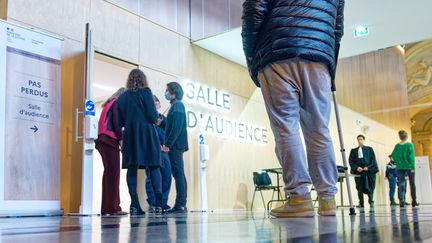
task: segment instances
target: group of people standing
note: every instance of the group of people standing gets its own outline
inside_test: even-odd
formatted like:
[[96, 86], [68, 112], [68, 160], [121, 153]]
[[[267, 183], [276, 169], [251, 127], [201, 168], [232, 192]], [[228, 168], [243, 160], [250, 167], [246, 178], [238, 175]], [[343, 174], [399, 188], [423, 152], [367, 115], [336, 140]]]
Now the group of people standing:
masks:
[[[121, 88], [104, 103], [99, 122], [98, 138], [95, 142], [96, 148], [100, 153], [104, 164], [104, 169], [102, 187], [102, 204], [101, 211], [102, 215], [125, 215], [120, 206], [119, 186], [120, 174], [120, 150], [122, 154], [122, 168], [127, 170], [127, 183], [131, 200], [129, 214], [134, 215], [141, 215], [145, 214], [140, 204], [137, 191], [138, 175], [138, 169], [145, 169], [147, 177], [145, 186], [150, 207], [150, 211], [157, 214], [168, 213], [187, 213], [186, 203], [187, 193], [187, 184], [184, 172], [184, 164], [183, 155], [188, 149], [187, 130], [185, 106], [182, 102], [183, 90], [180, 84], [176, 82], [168, 83], [164, 96], [170, 102], [171, 106], [166, 117], [157, 111], [161, 108], [159, 99], [154, 95], [149, 87], [145, 74], [140, 69], [134, 69], [129, 74], [125, 89]], [[171, 177], [175, 177], [176, 197], [175, 205], [171, 208], [168, 204], [168, 197], [171, 186]]]
[[[410, 204], [406, 202], [405, 193], [406, 195], [406, 179], [408, 176], [410, 186], [412, 201], [411, 205], [415, 207], [419, 205], [416, 199], [415, 174], [415, 162], [414, 147], [412, 143], [408, 142], [408, 132], [401, 130], [398, 134], [400, 139], [399, 143], [395, 145], [393, 152], [389, 155], [390, 161], [386, 167], [386, 178], [388, 179], [390, 192], [389, 191], [390, 205], [394, 206], [397, 205], [394, 198], [396, 185], [398, 185], [398, 195], [400, 208]], [[358, 135], [357, 139], [359, 146], [351, 150], [349, 158], [349, 162], [351, 167], [351, 173], [356, 175], [355, 181], [359, 199], [359, 207], [364, 208], [364, 194], [368, 195], [368, 201], [371, 208], [374, 208], [374, 199], [373, 201], [376, 179], [376, 175], [379, 171], [375, 155], [373, 148], [365, 145], [365, 135]]]

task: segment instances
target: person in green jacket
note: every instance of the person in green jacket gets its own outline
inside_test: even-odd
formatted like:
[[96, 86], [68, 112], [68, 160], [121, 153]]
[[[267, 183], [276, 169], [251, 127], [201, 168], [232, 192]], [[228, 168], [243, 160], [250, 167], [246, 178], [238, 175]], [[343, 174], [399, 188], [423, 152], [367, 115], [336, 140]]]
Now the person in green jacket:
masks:
[[414, 147], [412, 143], [408, 142], [408, 135], [406, 131], [402, 130], [399, 133], [400, 143], [396, 144], [391, 156], [396, 162], [396, 166], [398, 171], [398, 195], [400, 204], [400, 208], [405, 206], [406, 182], [406, 178], [408, 175], [410, 185], [412, 201], [412, 206], [415, 207], [419, 205], [416, 200], [415, 172], [415, 162]]

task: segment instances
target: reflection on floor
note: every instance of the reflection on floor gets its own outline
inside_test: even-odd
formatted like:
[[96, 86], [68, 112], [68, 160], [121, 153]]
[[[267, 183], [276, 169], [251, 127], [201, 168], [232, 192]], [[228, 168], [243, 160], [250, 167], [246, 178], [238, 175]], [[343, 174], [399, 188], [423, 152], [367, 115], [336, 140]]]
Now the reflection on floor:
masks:
[[337, 217], [324, 217], [289, 219], [273, 219], [263, 212], [253, 212], [245, 211], [209, 213], [190, 213], [186, 215], [168, 216], [147, 216], [138, 218], [122, 217], [68, 217], [0, 218], [0, 242], [98, 242], [239, 242], [335, 242], [399, 242], [432, 241], [432, 206], [422, 206], [418, 209], [413, 209], [409, 207], [405, 209], [382, 207], [378, 207], [373, 211], [358, 212], [354, 217], [349, 216], [347, 210], [339, 210]]

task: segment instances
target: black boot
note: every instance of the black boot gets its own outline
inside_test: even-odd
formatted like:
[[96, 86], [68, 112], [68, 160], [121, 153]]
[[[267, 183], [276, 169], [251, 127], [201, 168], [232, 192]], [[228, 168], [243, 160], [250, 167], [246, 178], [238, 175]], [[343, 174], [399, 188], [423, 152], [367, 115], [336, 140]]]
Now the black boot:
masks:
[[155, 195], [156, 201], [155, 214], [159, 214], [159, 215], [163, 213], [164, 213], [162, 199], [162, 193], [156, 193]]
[[135, 196], [131, 196], [130, 214], [132, 216], [139, 215], [143, 215], [146, 213], [141, 209], [140, 205], [139, 200], [137, 195], [133, 195]]
[[412, 204], [412, 208], [413, 207], [419, 206], [418, 202], [415, 200], [413, 200], [411, 206]]

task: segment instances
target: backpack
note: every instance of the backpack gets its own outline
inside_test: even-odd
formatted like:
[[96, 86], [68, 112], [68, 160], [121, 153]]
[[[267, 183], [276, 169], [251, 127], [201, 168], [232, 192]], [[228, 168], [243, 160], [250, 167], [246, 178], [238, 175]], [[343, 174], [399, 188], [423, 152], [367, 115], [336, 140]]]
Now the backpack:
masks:
[[112, 110], [111, 109], [113, 106], [114, 102], [118, 100], [115, 98], [110, 101], [104, 106], [99, 119], [98, 128], [98, 135], [104, 134], [116, 140], [117, 140], [117, 137], [114, 131]]

